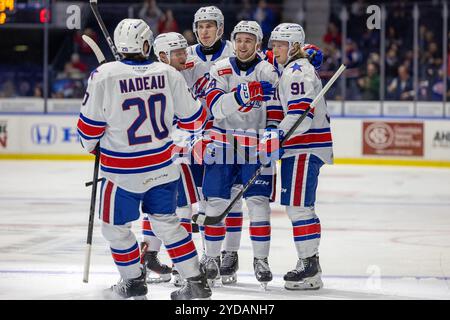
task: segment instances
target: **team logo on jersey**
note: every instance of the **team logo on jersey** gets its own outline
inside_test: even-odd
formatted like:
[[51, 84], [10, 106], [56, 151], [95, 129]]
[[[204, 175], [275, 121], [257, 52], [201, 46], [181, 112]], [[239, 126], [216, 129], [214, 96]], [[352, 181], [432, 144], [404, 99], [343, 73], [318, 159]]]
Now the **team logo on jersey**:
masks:
[[204, 98], [206, 95], [206, 90], [208, 86], [208, 83], [210, 79], [210, 75], [209, 73], [205, 73], [203, 77], [199, 78], [194, 84], [192, 87], [192, 89], [196, 98]]
[[190, 69], [194, 67], [194, 61], [189, 62], [185, 63], [185, 69]]
[[232, 74], [232, 70], [231, 68], [228, 68], [224, 69], [218, 70], [218, 74], [219, 76], [223, 76], [229, 74], [231, 75]]

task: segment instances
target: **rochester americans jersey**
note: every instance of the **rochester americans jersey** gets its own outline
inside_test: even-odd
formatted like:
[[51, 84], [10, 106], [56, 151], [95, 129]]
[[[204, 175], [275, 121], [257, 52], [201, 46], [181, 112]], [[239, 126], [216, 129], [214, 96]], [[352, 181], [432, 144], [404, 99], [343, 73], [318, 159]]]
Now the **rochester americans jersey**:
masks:
[[[186, 63], [186, 70], [181, 71], [193, 95], [200, 100], [206, 108], [206, 93], [210, 77], [210, 70], [213, 64], [223, 59], [234, 55], [234, 50], [231, 42], [222, 40], [219, 51], [211, 55], [205, 55], [201, 50], [200, 44], [198, 44], [191, 46], [187, 49], [188, 55], [188, 59]], [[212, 123], [211, 119], [208, 124], [208, 130]]]
[[[274, 94], [271, 100], [264, 102], [260, 101], [252, 102], [248, 105], [239, 105], [234, 96], [234, 92], [239, 84], [255, 81], [266, 81], [275, 86], [278, 81], [278, 74], [273, 65], [259, 58], [256, 64], [246, 71], [241, 71], [236, 62], [237, 57], [230, 57], [216, 63], [211, 69], [211, 78], [206, 99], [208, 107], [214, 118], [213, 125], [210, 131], [210, 135], [213, 140], [217, 142], [225, 142], [225, 130], [235, 129], [234, 134], [238, 139], [239, 143], [244, 146], [256, 146], [258, 136], [257, 134], [260, 129], [265, 129], [268, 125], [273, 125], [277, 126], [283, 118], [283, 110], [276, 94]], [[243, 136], [252, 137], [244, 140]], [[241, 132], [247, 129], [247, 132]]]
[[127, 191], [139, 193], [144, 192], [157, 185], [164, 184], [179, 178], [179, 170], [172, 162], [174, 145], [171, 138], [172, 127], [174, 116], [179, 120], [178, 125], [182, 129], [192, 131], [202, 130], [206, 122], [207, 112], [201, 105], [199, 101], [193, 98], [182, 75], [172, 67], [160, 62], [123, 60], [104, 64], [92, 72], [90, 76], [78, 123], [78, 130], [83, 146], [91, 153], [100, 139], [100, 167], [102, 175]]
[[[284, 112], [284, 118], [278, 127], [286, 133], [303, 113], [322, 89], [321, 81], [314, 68], [306, 58], [301, 58], [290, 63], [285, 67], [280, 79], [278, 90], [280, 99]], [[285, 152], [283, 158], [302, 153], [310, 153], [315, 155], [325, 162], [330, 164], [333, 162], [332, 137], [330, 127], [330, 121], [325, 100], [322, 98], [315, 107], [310, 110], [303, 121], [292, 136], [284, 145]]]

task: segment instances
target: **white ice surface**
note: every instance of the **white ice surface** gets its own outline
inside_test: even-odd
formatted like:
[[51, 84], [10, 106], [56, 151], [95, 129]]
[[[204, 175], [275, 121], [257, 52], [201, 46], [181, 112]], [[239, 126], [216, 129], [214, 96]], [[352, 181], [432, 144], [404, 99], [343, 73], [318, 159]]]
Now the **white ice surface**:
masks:
[[[316, 209], [322, 225], [320, 256], [323, 273], [324, 289], [312, 292], [287, 291], [283, 287], [282, 275], [294, 267], [296, 262], [291, 224], [279, 203], [273, 204], [271, 253], [269, 259], [274, 276], [267, 292], [262, 291], [253, 276], [251, 243], [248, 234], [248, 219], [244, 218], [238, 282], [235, 286], [213, 288], [213, 299], [450, 299], [450, 170], [412, 167], [344, 166], [323, 166], [319, 182]], [[89, 207], [90, 189], [84, 187], [84, 182], [90, 180], [93, 166], [92, 162], [44, 161], [0, 161], [0, 299], [102, 299], [101, 292], [119, 279], [107, 244], [101, 236], [97, 219], [94, 231], [90, 278], [89, 284], [82, 283], [82, 277]], [[167, 299], [175, 287], [170, 283], [149, 286], [148, 299]], [[193, 234], [197, 248], [201, 248], [199, 234]], [[162, 249], [161, 259], [169, 264], [167, 253]], [[133, 228], [140, 239], [140, 221]]]

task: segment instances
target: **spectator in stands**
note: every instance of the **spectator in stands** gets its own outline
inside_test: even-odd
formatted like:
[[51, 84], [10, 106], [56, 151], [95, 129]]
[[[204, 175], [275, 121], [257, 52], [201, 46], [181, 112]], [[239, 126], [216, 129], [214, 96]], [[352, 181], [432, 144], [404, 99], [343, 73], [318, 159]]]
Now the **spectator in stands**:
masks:
[[237, 14], [237, 19], [238, 21], [245, 20], [251, 20], [252, 18], [252, 14], [253, 10], [249, 0], [243, 0]]
[[8, 80], [4, 82], [0, 91], [0, 98], [10, 98], [16, 96], [15, 87], [14, 81]]
[[80, 55], [76, 53], [73, 53], [71, 57], [71, 61], [65, 64], [65, 72], [68, 74], [69, 78], [75, 78], [77, 79], [81, 77], [84, 77], [84, 75], [87, 71], [87, 65], [80, 60]]
[[158, 35], [158, 28], [159, 22], [162, 16], [163, 16], [163, 12], [161, 10], [157, 5], [156, 0], [145, 0], [143, 5], [138, 15], [140, 19], [143, 19], [149, 26], [153, 32], [155, 37]]
[[[260, 0], [255, 10], [252, 15], [252, 20], [253, 20], [257, 21], [260, 25], [264, 35], [268, 35], [271, 33], [275, 26], [276, 21], [275, 20], [275, 14], [272, 9], [268, 6], [266, 1], [264, 0]], [[266, 36], [265, 39], [266, 41], [268, 37]]]
[[158, 32], [159, 34], [163, 33], [172, 32], [179, 32], [179, 29], [178, 24], [176, 20], [173, 15], [173, 11], [169, 9], [165, 11], [165, 13], [161, 18], [158, 27]]
[[326, 44], [333, 44], [336, 45], [334, 46], [339, 48], [341, 45], [341, 41], [342, 41], [340, 32], [339, 31], [336, 25], [332, 22], [330, 22], [327, 29], [327, 33], [325, 34], [323, 38], [323, 42]]
[[379, 94], [380, 78], [377, 66], [373, 63], [368, 63], [367, 65], [366, 74], [358, 79], [358, 85], [360, 89], [361, 93], [361, 100], [379, 100]]
[[40, 84], [36, 84], [38, 85], [35, 85], [33, 93], [33, 96], [37, 98], [43, 98], [43, 92], [42, 85]]
[[398, 67], [398, 76], [392, 80], [387, 89], [388, 95], [388, 99], [406, 101], [410, 101], [414, 99], [414, 92], [413, 83], [410, 75], [406, 66], [402, 65]]

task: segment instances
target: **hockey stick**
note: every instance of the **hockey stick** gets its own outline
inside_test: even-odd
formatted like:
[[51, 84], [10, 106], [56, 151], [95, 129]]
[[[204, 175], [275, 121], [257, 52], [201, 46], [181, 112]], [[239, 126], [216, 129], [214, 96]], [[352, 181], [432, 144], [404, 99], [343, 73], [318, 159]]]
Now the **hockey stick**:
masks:
[[[83, 282], [88, 283], [89, 273], [91, 252], [95, 207], [97, 187], [97, 182], [99, 182], [98, 176], [100, 157], [100, 149], [98, 145], [96, 152], [94, 170], [92, 183], [91, 202], [89, 220], [87, 239], [87, 243], [83, 278]], [[97, 0], [90, 0], [90, 6], [102, 32], [116, 60], [121, 60], [121, 56], [118, 52], [100, 15], [98, 8]], [[92, 49], [100, 64], [106, 62], [106, 60], [98, 45], [91, 39], [87, 35], [82, 38]]]
[[[98, 145], [95, 149], [95, 160], [94, 165], [93, 180], [85, 186], [92, 185], [91, 197], [88, 228], [86, 245], [85, 260], [83, 278], [83, 282], [87, 283], [89, 278], [90, 261], [91, 253], [93, 230], [94, 220], [96, 199], [97, 187], [97, 183], [93, 183], [92, 181], [98, 182], [102, 180], [98, 178], [99, 172], [100, 155], [100, 151]], [[98, 46], [95, 41], [86, 35], [83, 35], [82, 38], [88, 45], [94, 53], [100, 65], [106, 62], [106, 60], [103, 54]]]
[[[261, 173], [266, 166], [267, 165], [261, 165], [256, 171], [252, 177], [245, 185], [230, 203], [223, 213], [218, 216], [212, 217], [197, 214], [192, 216], [192, 221], [200, 225], [211, 225], [216, 224], [223, 220], [231, 210], [235, 204], [249, 188]], [[318, 102], [326, 93], [336, 80], [342, 73], [346, 68], [343, 63], [333, 76], [328, 82], [322, 89], [312, 102], [287, 133], [281, 142], [281, 148], [288, 139], [289, 139], [298, 127], [303, 121], [306, 117], [308, 113]]]
[[115, 45], [101, 17], [98, 9], [98, 5], [97, 0], [90, 0], [90, 6], [93, 13], [102, 32], [116, 60], [121, 60], [122, 58]]

